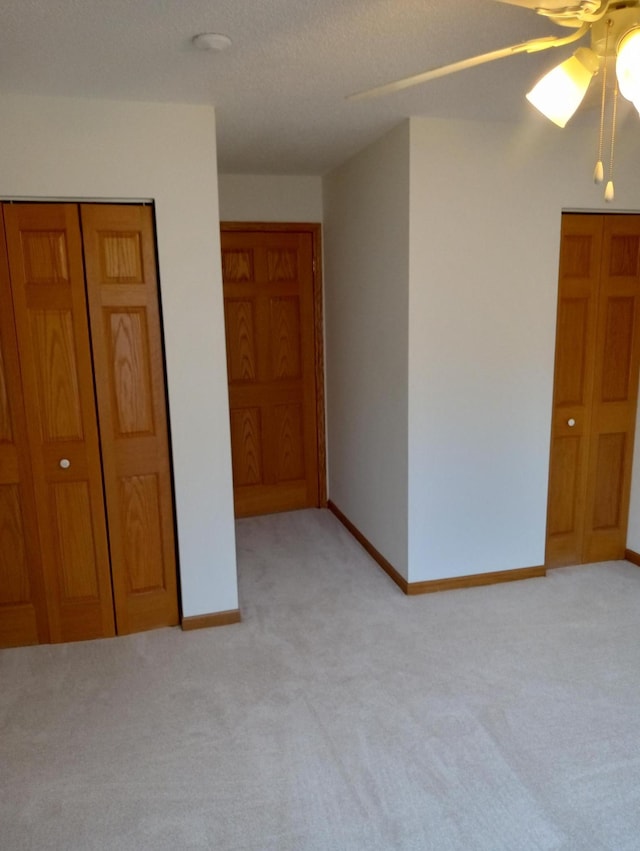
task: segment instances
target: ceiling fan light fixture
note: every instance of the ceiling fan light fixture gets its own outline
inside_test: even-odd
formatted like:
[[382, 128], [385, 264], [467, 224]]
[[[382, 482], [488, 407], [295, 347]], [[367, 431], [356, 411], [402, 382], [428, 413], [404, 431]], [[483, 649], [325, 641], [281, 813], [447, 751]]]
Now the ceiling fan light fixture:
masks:
[[640, 112], [640, 27], [635, 27], [627, 32], [620, 40], [617, 50], [616, 71], [620, 93], [628, 100], [632, 102]]
[[599, 66], [598, 56], [589, 47], [579, 47], [571, 57], [564, 61], [542, 77], [526, 97], [531, 104], [556, 125], [563, 128], [579, 107]]

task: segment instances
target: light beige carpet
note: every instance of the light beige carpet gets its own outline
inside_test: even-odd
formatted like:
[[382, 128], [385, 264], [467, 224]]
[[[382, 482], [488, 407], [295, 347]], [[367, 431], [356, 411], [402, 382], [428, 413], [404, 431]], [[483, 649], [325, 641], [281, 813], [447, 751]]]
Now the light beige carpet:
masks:
[[214, 849], [218, 851], [303, 851], [408, 849], [442, 851], [552, 851], [637, 851], [640, 847], [640, 569], [623, 562], [554, 571], [546, 579], [405, 598], [327, 511], [306, 511], [240, 521], [237, 525], [243, 624], [191, 633], [173, 629], [102, 641], [0, 652], [0, 848], [4, 851], [162, 851], [166, 849]]

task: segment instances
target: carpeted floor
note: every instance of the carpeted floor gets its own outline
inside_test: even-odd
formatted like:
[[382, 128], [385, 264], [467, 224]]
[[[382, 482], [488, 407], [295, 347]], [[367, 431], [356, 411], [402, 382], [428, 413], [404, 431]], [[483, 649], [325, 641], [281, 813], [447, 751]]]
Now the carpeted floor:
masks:
[[633, 851], [640, 849], [640, 569], [623, 562], [559, 570], [542, 579], [406, 598], [327, 511], [306, 511], [240, 521], [237, 525], [243, 624], [186, 634], [175, 628], [104, 641], [9, 650], [0, 652], [0, 850], [5, 851], [155, 851], [193, 849], [224, 851], [382, 851], [386, 849], [482, 851]]

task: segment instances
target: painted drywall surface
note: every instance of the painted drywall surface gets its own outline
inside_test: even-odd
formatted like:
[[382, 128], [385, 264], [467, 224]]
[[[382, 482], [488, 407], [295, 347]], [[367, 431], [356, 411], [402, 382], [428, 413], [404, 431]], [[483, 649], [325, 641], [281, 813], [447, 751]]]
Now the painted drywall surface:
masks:
[[214, 110], [210, 107], [10, 96], [0, 98], [3, 131], [0, 135], [0, 197], [123, 199], [153, 199], [155, 203], [160, 278], [166, 352], [183, 613], [188, 616], [237, 608], [237, 592], [221, 274], [220, 266]]
[[220, 174], [218, 180], [220, 219], [224, 221], [281, 222], [311, 222], [316, 223], [322, 221], [322, 182], [320, 177], [283, 175], [254, 175]]
[[407, 568], [407, 426], [408, 230], [409, 126], [407, 122], [324, 178], [325, 314], [329, 479], [329, 496], [381, 553], [405, 576]]
[[[409, 580], [417, 581], [543, 564], [544, 552], [561, 210], [640, 210], [640, 174], [634, 149], [637, 130], [619, 136], [616, 169], [617, 201], [607, 206], [591, 180], [595, 135], [592, 127], [572, 129], [542, 128], [533, 117], [529, 126], [411, 119], [411, 237], [409, 339]], [[637, 462], [631, 528], [634, 541], [639, 525]]]

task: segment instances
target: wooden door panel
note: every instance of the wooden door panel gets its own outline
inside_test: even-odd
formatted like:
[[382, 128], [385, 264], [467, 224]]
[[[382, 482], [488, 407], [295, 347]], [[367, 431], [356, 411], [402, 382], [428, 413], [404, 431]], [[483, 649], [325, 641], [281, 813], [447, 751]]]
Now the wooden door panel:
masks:
[[235, 341], [235, 345], [228, 350], [228, 371], [229, 381], [235, 383], [243, 381], [255, 381], [257, 374], [257, 341], [254, 314], [254, 306], [251, 300], [231, 299], [225, 299], [225, 326], [226, 338]]
[[177, 585], [172, 491], [162, 344], [152, 214], [148, 206], [80, 205], [85, 243], [85, 261], [98, 405], [101, 427], [105, 489], [108, 511], [113, 583], [118, 630], [120, 634], [178, 623]]
[[276, 435], [275, 443], [277, 447], [275, 479], [277, 483], [294, 481], [302, 479], [304, 474], [304, 450], [303, 417], [302, 407], [299, 403], [274, 406], [273, 412]]
[[[550, 468], [547, 543], [548, 566], [624, 558], [637, 399], [639, 351], [640, 216], [564, 215], [563, 219], [554, 395], [553, 435]], [[573, 449], [568, 450], [565, 419], [575, 419]]]
[[[94, 534], [94, 514], [88, 481], [59, 482], [51, 485], [50, 491], [55, 532], [55, 542], [62, 576], [61, 595], [66, 604], [86, 601], [99, 602], [100, 593]], [[99, 513], [104, 510], [101, 504], [95, 507]]]
[[556, 342], [556, 352], [550, 461], [546, 551], [545, 564], [550, 567], [580, 562], [584, 535], [585, 493], [589, 462], [589, 437], [591, 426], [591, 402], [593, 391], [597, 319], [597, 300], [602, 241], [601, 224], [598, 217], [563, 215], [562, 226]]
[[66, 641], [114, 635], [113, 606], [103, 496], [100, 451], [96, 421], [79, 224], [76, 205], [11, 204], [4, 209], [18, 345], [24, 390], [43, 572], [51, 641]]
[[140, 284], [145, 284], [143, 266], [143, 248], [140, 230], [134, 230], [118, 229], [110, 231], [106, 227], [100, 231], [98, 240], [97, 271], [102, 283], [119, 285], [127, 283]]
[[22, 259], [24, 267], [24, 280], [31, 284], [48, 284], [69, 283], [70, 278], [67, 254], [67, 241], [64, 226], [56, 230], [22, 230], [21, 235]]
[[125, 549], [126, 567], [125, 571], [129, 592], [133, 594], [165, 591], [167, 583], [164, 571], [167, 561], [162, 550], [162, 541], [160, 495], [161, 484], [157, 475], [140, 475], [120, 478], [120, 503], [122, 507], [123, 525], [127, 532], [127, 545]]
[[254, 251], [251, 247], [240, 248], [235, 245], [232, 247], [229, 239], [225, 239], [226, 244], [222, 252], [222, 271], [225, 284], [229, 285], [235, 283], [248, 283], [255, 280], [254, 261]]
[[[547, 560], [553, 559], [554, 565], [575, 563], [576, 555], [583, 532], [584, 484], [586, 473], [588, 413], [588, 357], [593, 345], [594, 332], [592, 314], [594, 308], [591, 297], [583, 291], [584, 284], [582, 280], [574, 290], [582, 291], [578, 297], [561, 297], [558, 307], [558, 338], [565, 342], [556, 355], [553, 431], [549, 483]], [[568, 264], [572, 277], [579, 278], [576, 269], [588, 272], [591, 267], [585, 265], [585, 259], [590, 256], [591, 244], [575, 238], [569, 243], [575, 255]], [[589, 254], [585, 248], [585, 244], [589, 244]]]
[[593, 418], [586, 499], [586, 522], [583, 560], [587, 562], [623, 558], [625, 552], [632, 466], [640, 357], [638, 325], [640, 318], [640, 215], [602, 216], [603, 239], [598, 310], [596, 353], [594, 372]]
[[595, 481], [595, 491], [592, 527], [595, 530], [613, 529], [619, 526], [621, 519], [621, 512], [624, 481], [624, 463], [626, 452], [626, 433], [600, 435], [597, 441]]
[[296, 283], [299, 279], [300, 275], [299, 266], [299, 254], [297, 248], [280, 245], [275, 244], [266, 248], [265, 252], [266, 260], [266, 278], [271, 283], [276, 283], [287, 282]]
[[0, 606], [10, 606], [30, 603], [31, 598], [23, 516], [18, 484], [2, 484], [0, 488]]
[[563, 216], [563, 235], [561, 249], [561, 274], [566, 279], [591, 279], [599, 269], [600, 247], [601, 236], [598, 229], [593, 227], [594, 222], [574, 216]]
[[44, 441], [75, 440], [81, 441], [84, 437], [80, 404], [72, 310], [38, 310], [30, 309], [29, 315], [32, 349], [38, 392], [40, 416]]
[[603, 403], [628, 401], [633, 392], [629, 382], [632, 374], [633, 335], [635, 315], [635, 300], [633, 296], [623, 296], [608, 299], [605, 307], [604, 336], [602, 351], [603, 360], [601, 374], [600, 399]]
[[586, 402], [585, 393], [586, 366], [585, 361], [589, 339], [590, 302], [588, 296], [579, 298], [562, 298], [558, 306], [558, 337], [563, 343], [556, 356], [554, 403], [560, 406], [583, 406]]
[[11, 411], [9, 405], [9, 398], [4, 360], [1, 345], [0, 348], [0, 444], [9, 444], [13, 443], [13, 431], [11, 421]]
[[22, 387], [16, 340], [2, 212], [0, 207], [0, 647], [18, 646], [48, 641], [49, 635], [34, 496]]
[[270, 320], [269, 324], [271, 356], [271, 379], [275, 381], [287, 379], [302, 379], [302, 354], [301, 350], [302, 340], [299, 297], [289, 296], [270, 299]]
[[124, 309], [104, 309], [104, 316], [108, 349], [109, 374], [114, 411], [114, 434], [118, 437], [147, 434], [152, 435], [154, 430], [152, 402], [153, 392], [151, 385], [149, 342], [145, 308]]
[[573, 436], [565, 438], [554, 437], [552, 448], [554, 464], [549, 483], [549, 519], [548, 534], [551, 536], [572, 534], [575, 530], [576, 516], [577, 487], [580, 479], [579, 470], [579, 460], [581, 452], [581, 437]]
[[246, 230], [222, 226], [222, 252], [235, 509], [238, 516], [317, 506], [319, 499], [318, 470], [318, 428], [316, 388], [313, 258], [313, 240], [310, 232], [279, 229]]
[[262, 426], [261, 419], [261, 410], [257, 407], [237, 407], [231, 411], [231, 434], [233, 479], [236, 487], [243, 487], [260, 485], [264, 483], [261, 443]]
[[603, 266], [603, 270], [606, 279], [619, 278], [636, 279], [638, 275], [638, 268], [640, 241], [638, 234], [624, 232], [631, 222], [633, 228], [637, 227], [629, 217], [624, 221], [609, 221], [606, 225], [606, 230], [608, 241], [608, 249]]

